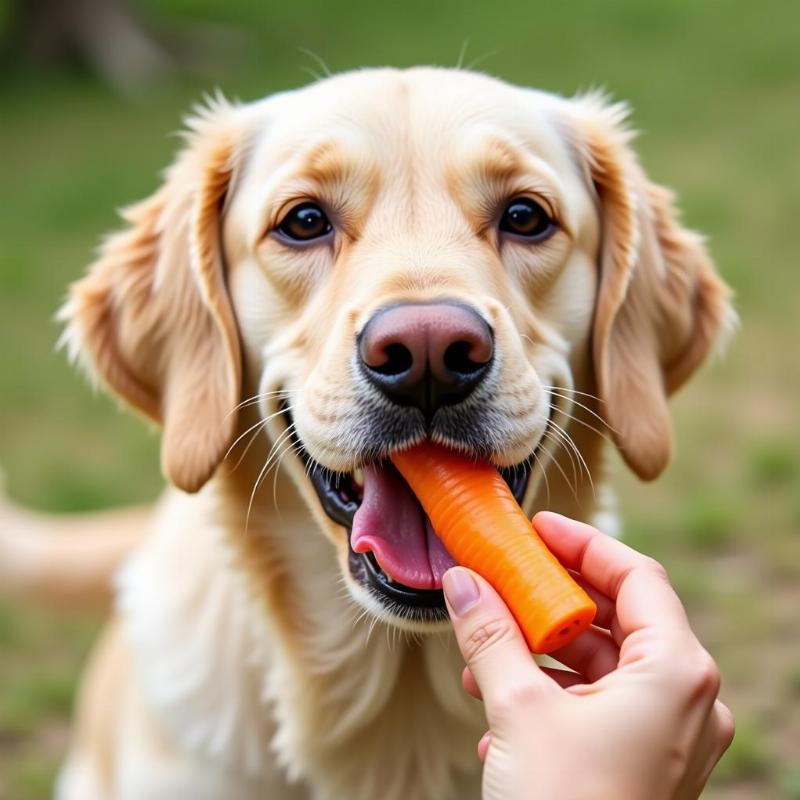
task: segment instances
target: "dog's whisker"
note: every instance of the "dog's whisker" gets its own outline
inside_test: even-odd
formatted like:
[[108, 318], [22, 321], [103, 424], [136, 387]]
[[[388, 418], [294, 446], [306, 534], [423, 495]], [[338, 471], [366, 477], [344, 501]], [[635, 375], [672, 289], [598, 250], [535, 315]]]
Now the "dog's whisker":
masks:
[[549, 506], [551, 502], [551, 496], [549, 483], [546, 472], [543, 465], [541, 460], [535, 451], [531, 454], [539, 467], [541, 471], [542, 477], [545, 483], [547, 498], [547, 505]]
[[596, 500], [596, 492], [594, 482], [587, 464], [581, 452], [568, 433], [555, 422], [551, 421], [551, 422], [555, 429], [559, 430], [570, 442], [574, 450], [576, 456], [583, 465], [592, 490], [592, 495]]
[[[353, 621], [353, 625], [354, 627], [359, 625], [369, 613], [369, 610], [366, 608], [362, 608]], [[349, 593], [343, 579], [342, 581], [342, 585], [344, 592], [344, 596], [348, 595]]]
[[264, 400], [274, 397], [286, 398], [297, 393], [297, 390], [280, 389], [256, 394], [242, 401], [225, 414], [225, 418], [248, 406], [256, 404]]
[[[570, 455], [570, 458], [573, 463], [573, 482], [570, 481], [564, 470], [555, 457], [556, 453], [554, 452], [551, 457], [551, 461], [558, 471], [559, 471], [570, 490], [576, 502], [579, 503], [577, 488], [577, 473], [574, 467], [574, 461]], [[548, 431], [544, 436], [556, 445], [556, 450], [563, 449], [565, 453], [570, 453], [562, 441], [555, 436], [553, 431]]]
[[[277, 514], [280, 521], [282, 522], [282, 517], [278, 503], [277, 490], [277, 483], [280, 470], [280, 466], [283, 456], [278, 460], [277, 467], [273, 473], [273, 489], [272, 493], [273, 497], [273, 506]], [[297, 449], [293, 445], [292, 449]]]
[[581, 471], [586, 471], [585, 462], [582, 458], [580, 452], [572, 439], [564, 429], [554, 423], [550, 431], [552, 435], [556, 436], [564, 447], [566, 452], [575, 454], [579, 459], [578, 464], [581, 468]]
[[[258, 434], [254, 434], [253, 436], [246, 446], [237, 464], [237, 467], [246, 456], [250, 448], [256, 439]], [[293, 406], [287, 404], [285, 407], [269, 416], [264, 421], [265, 425], [275, 417], [278, 416], [286, 410], [292, 410]]]
[[542, 384], [542, 388], [548, 391], [555, 392], [568, 392], [573, 395], [580, 395], [598, 401], [598, 402], [605, 403], [604, 399], [594, 394], [561, 385], [560, 386], [546, 385]]
[[233, 414], [246, 407], [253, 404], [260, 402], [261, 398], [259, 394], [251, 397], [244, 400], [237, 404], [227, 412], [224, 418], [225, 420]]
[[246, 536], [249, 529], [249, 522], [256, 493], [265, 474], [269, 467], [273, 452], [286, 437], [291, 436], [292, 429], [295, 427], [293, 422], [280, 436], [273, 446], [255, 482], [251, 493], [246, 516], [245, 534]]
[[[615, 443], [613, 441], [606, 432], [602, 431], [576, 416], [566, 412], [562, 412], [567, 419], [588, 429], [602, 438], [608, 443], [612, 445]], [[613, 430], [610, 427], [609, 430]]]
[[289, 452], [294, 450], [296, 446], [291, 438], [291, 431], [287, 430], [281, 435], [276, 443], [271, 450], [265, 466], [269, 467], [268, 468], [262, 479], [268, 477], [270, 471], [275, 470], [284, 456]]
[[300, 66], [299, 70], [311, 76], [314, 80], [318, 82], [323, 80], [323, 76], [311, 68], [307, 66]]
[[457, 61], [455, 65], [455, 69], [462, 69], [470, 41], [469, 37], [466, 37], [463, 41], [460, 49]]
[[[246, 433], [248, 433], [255, 428], [254, 432], [233, 468], [234, 471], [238, 469], [246, 456], [252, 444], [258, 437], [262, 430], [267, 424], [267, 420], [262, 420], [250, 428]], [[233, 444], [224, 458], [227, 459], [234, 445]]]
[[278, 461], [274, 474], [273, 483], [273, 500], [277, 509], [277, 499], [276, 495], [278, 474], [283, 461], [287, 455], [291, 454], [299, 458], [301, 457], [301, 447], [296, 442], [292, 441], [289, 447], [285, 447]]
[[282, 518], [278, 502], [277, 491], [277, 486], [280, 469], [283, 460], [288, 453], [292, 453], [299, 456], [300, 450], [298, 446], [292, 441], [287, 449], [286, 447], [276, 463], [273, 473], [273, 505], [280, 519], [282, 520]]
[[[587, 400], [593, 400], [597, 402], [605, 402], [601, 399], [592, 394], [583, 392], [570, 394], [566, 394], [560, 387], [545, 387], [549, 392], [555, 396], [569, 400], [577, 405], [578, 401], [573, 398], [577, 395], [584, 398]], [[585, 405], [580, 407], [585, 408], [593, 413], [596, 413]]]
[[310, 478], [311, 472], [314, 469], [324, 470], [325, 468], [320, 465], [316, 462], [312, 462], [311, 460], [307, 460], [304, 466], [304, 474], [306, 478]]
[[[274, 471], [276, 467], [287, 450], [292, 446], [287, 444], [281, 452], [275, 453], [271, 460], [272, 464], [265, 464], [260, 473], [254, 486], [252, 497], [254, 497], [256, 493], [266, 480], [269, 475], [270, 471]], [[280, 518], [280, 511], [278, 507], [275, 491], [273, 491], [273, 503]], [[248, 510], [248, 523], [249, 521], [249, 508]]]
[[474, 59], [464, 68], [467, 70], [471, 70], [475, 69], [478, 65], [501, 52], [501, 48], [496, 48], [488, 51]]
[[[545, 438], [552, 442], [556, 447], [552, 455], [552, 460], [555, 466], [563, 476], [565, 481], [570, 488], [577, 502], [578, 472], [575, 459], [569, 448], [560, 436], [558, 432], [552, 429], [548, 429], [545, 433]], [[563, 468], [556, 458], [556, 454], [558, 450], [562, 450], [568, 457], [571, 465], [572, 475], [572, 481], [571, 484]]]
[[[598, 421], [607, 429], [614, 433], [618, 433], [615, 429], [607, 423], [603, 417], [593, 410], [584, 404], [576, 400], [572, 399], [560, 394], [555, 390], [551, 390], [551, 395], [568, 400], [574, 405], [583, 409]], [[569, 416], [565, 410], [565, 415]]]
[[366, 639], [366, 643], [368, 644], [372, 635], [373, 631], [376, 626], [378, 622], [378, 617], [373, 615], [367, 633]]
[[[570, 461], [572, 471], [574, 480], [576, 487], [578, 482], [577, 467], [574, 458], [570, 449], [566, 447], [562, 446]], [[552, 437], [559, 433], [548, 424], [545, 430], [545, 435], [550, 434]]]
[[271, 461], [273, 456], [286, 441], [286, 439], [291, 437], [295, 429], [295, 423], [291, 422], [279, 435], [274, 442], [267, 456], [267, 464]]
[[239, 467], [249, 451], [252, 445], [256, 440], [261, 428], [266, 426], [273, 418], [280, 415], [285, 409], [292, 410], [292, 405], [286, 405], [286, 407], [279, 410], [256, 423], [243, 433], [236, 440], [231, 446], [225, 456], [226, 460], [230, 456], [231, 452], [239, 441], [252, 430], [257, 429], [246, 446], [233, 468], [235, 470]]
[[302, 46], [297, 48], [302, 53], [313, 59], [322, 70], [325, 77], [331, 77], [332, 73], [326, 62], [322, 58], [320, 55], [308, 48]]
[[254, 424], [248, 428], [235, 439], [226, 452], [224, 457], [225, 459], [229, 458], [232, 452], [240, 441], [252, 431], [267, 424], [273, 415], [264, 419], [260, 419]]
[[344, 597], [349, 593], [346, 580], [343, 573], [339, 572], [336, 577], [336, 582], [338, 586], [338, 590], [339, 596]]

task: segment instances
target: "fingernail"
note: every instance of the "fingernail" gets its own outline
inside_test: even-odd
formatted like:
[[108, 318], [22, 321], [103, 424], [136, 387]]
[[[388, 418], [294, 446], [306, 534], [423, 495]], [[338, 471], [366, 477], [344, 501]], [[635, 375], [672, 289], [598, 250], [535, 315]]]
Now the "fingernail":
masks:
[[477, 749], [479, 758], [482, 762], [485, 760], [491, 741], [492, 736], [490, 731], [487, 731], [481, 738], [478, 743]]
[[442, 579], [442, 585], [445, 596], [452, 610], [457, 616], [461, 616], [477, 603], [480, 596], [479, 587], [468, 570], [457, 567], [447, 570]]

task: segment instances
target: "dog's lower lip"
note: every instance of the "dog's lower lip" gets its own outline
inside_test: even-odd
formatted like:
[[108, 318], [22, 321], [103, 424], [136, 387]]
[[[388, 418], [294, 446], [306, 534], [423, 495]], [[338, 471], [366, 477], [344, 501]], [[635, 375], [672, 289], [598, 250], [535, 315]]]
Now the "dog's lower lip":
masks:
[[360, 555], [365, 563], [370, 579], [370, 583], [395, 602], [407, 604], [419, 608], [437, 608], [444, 609], [444, 597], [441, 589], [434, 589], [424, 590], [407, 587], [393, 580], [381, 569], [372, 553], [368, 552]]

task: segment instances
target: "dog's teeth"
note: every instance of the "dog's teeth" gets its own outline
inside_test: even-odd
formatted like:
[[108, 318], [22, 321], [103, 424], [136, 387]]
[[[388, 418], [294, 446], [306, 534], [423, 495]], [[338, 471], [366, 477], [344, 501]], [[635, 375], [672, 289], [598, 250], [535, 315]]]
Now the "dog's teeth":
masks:
[[363, 488], [364, 482], [364, 474], [363, 469], [357, 468], [353, 473], [353, 480], [355, 484], [359, 489]]

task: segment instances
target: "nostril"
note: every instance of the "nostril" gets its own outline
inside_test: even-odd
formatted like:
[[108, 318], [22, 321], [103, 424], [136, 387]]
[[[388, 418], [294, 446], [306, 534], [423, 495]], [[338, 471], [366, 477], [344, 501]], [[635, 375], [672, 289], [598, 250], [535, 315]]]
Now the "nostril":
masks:
[[386, 361], [376, 366], [369, 365], [371, 370], [382, 375], [391, 376], [398, 376], [410, 370], [413, 364], [413, 357], [411, 351], [403, 344], [395, 343], [384, 346], [383, 351], [386, 356]]
[[494, 352], [494, 336], [491, 327], [473, 308], [464, 305], [442, 301], [438, 303], [399, 304], [376, 311], [357, 337], [358, 358], [363, 375], [392, 402], [402, 406], [414, 406], [421, 410], [429, 421], [440, 406], [454, 405], [465, 399], [489, 372]]
[[477, 361], [472, 358], [474, 347], [473, 342], [463, 341], [457, 341], [448, 346], [444, 354], [443, 359], [445, 368], [450, 372], [460, 375], [472, 375], [483, 369], [487, 363]]

